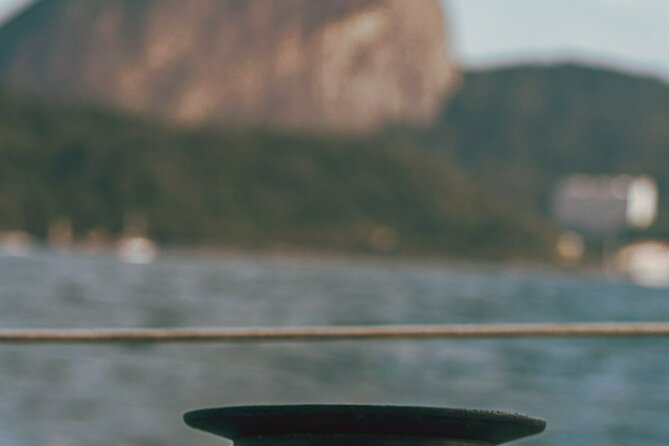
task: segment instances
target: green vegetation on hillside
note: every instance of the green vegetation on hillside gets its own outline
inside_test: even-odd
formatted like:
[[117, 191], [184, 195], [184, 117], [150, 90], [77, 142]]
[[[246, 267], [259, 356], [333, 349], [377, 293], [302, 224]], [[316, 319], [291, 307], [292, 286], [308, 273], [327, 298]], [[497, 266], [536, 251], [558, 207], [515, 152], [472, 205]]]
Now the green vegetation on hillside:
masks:
[[177, 130], [121, 113], [55, 103], [4, 93], [0, 94], [0, 229], [23, 229], [44, 238], [49, 224], [62, 216], [72, 221], [79, 236], [96, 229], [115, 236], [122, 232], [124, 216], [139, 210], [148, 216], [150, 235], [165, 243], [265, 249], [280, 248], [482, 257], [524, 257], [548, 254], [552, 232], [536, 215], [549, 215], [553, 187], [562, 176], [577, 173], [606, 174], [650, 174], [659, 181], [661, 192], [661, 217], [651, 233], [669, 238], [669, 87], [660, 81], [599, 69], [570, 65], [552, 66], [524, 66], [465, 74], [462, 89], [452, 98], [439, 122], [425, 132], [396, 132], [372, 138], [298, 136], [264, 131]]
[[669, 238], [669, 86], [661, 81], [614, 72], [609, 70], [572, 65], [520, 66], [465, 74], [462, 88], [449, 104], [440, 122], [422, 138], [424, 143], [456, 160], [466, 171], [484, 178], [498, 189], [521, 205], [548, 214], [551, 206], [551, 195], [556, 181], [562, 176], [574, 173], [607, 174], [650, 174], [659, 182], [661, 193], [661, 219], [653, 230], [658, 235]]
[[164, 243], [206, 246], [268, 249], [287, 248], [478, 257], [538, 257], [550, 252], [550, 229], [510, 205], [442, 159], [406, 143], [394, 143], [380, 138], [356, 139], [298, 136], [258, 131], [176, 130], [126, 115], [84, 107], [68, 106], [4, 93], [0, 95], [0, 229], [23, 229], [44, 238], [51, 222], [63, 217], [71, 220], [78, 237], [94, 229], [114, 236], [122, 233], [125, 214], [140, 211], [148, 217], [149, 235]]

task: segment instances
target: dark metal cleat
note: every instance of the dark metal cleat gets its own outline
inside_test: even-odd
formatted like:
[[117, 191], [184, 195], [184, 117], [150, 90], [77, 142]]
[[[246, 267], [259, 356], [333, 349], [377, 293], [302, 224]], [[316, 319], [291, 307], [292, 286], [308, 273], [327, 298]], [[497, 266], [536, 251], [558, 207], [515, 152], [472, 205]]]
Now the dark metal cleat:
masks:
[[540, 433], [545, 429], [546, 424], [543, 420], [518, 414], [488, 411], [420, 407], [341, 405], [299, 405], [295, 406], [255, 406], [206, 409], [187, 413], [184, 417], [185, 422], [191, 427], [233, 440], [236, 446], [473, 446], [490, 446], [504, 443]]

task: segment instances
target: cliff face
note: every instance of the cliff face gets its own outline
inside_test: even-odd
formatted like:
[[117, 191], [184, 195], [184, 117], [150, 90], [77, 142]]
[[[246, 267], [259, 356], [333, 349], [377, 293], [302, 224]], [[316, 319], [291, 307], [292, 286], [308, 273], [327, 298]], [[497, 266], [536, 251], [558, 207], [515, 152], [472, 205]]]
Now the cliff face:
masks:
[[419, 124], [431, 121], [454, 82], [455, 72], [447, 47], [445, 25], [440, 0], [41, 0], [0, 30], [0, 82], [38, 92], [108, 104], [187, 123], [214, 122], [315, 130], [367, 131], [392, 122]]

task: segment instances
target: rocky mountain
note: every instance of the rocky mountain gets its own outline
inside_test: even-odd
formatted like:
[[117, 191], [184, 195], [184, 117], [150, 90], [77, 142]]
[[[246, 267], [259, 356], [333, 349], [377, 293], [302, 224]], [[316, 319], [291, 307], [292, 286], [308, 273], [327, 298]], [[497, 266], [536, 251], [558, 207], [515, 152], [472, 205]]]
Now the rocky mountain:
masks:
[[392, 123], [427, 125], [435, 116], [458, 76], [447, 45], [445, 21], [440, 0], [40, 0], [0, 29], [0, 83], [66, 98], [121, 107], [128, 110], [188, 123], [212, 122], [295, 129], [364, 132]]

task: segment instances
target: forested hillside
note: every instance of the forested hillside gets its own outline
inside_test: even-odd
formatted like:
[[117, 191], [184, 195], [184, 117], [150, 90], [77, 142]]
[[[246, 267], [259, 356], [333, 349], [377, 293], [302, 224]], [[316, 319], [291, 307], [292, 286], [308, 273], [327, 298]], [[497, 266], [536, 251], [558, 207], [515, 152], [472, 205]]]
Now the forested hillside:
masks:
[[433, 127], [420, 131], [394, 131], [374, 137], [309, 136], [265, 131], [213, 129], [179, 129], [126, 114], [5, 93], [0, 95], [0, 229], [25, 229], [43, 238], [50, 223], [62, 216], [72, 221], [78, 236], [95, 229], [116, 236], [123, 230], [124, 215], [138, 211], [148, 215], [150, 235], [166, 244], [264, 249], [307, 249], [349, 252], [368, 252], [496, 258], [549, 256], [554, 233], [548, 222], [550, 199], [555, 182], [564, 175], [580, 172], [596, 174], [650, 174], [660, 182], [662, 219], [651, 231], [656, 235], [669, 237], [669, 87], [660, 81], [581, 66], [518, 67], [466, 74], [462, 87]]
[[662, 208], [661, 222], [652, 230], [669, 237], [669, 86], [658, 80], [630, 75], [604, 69], [572, 65], [552, 66], [520, 66], [466, 74], [460, 91], [449, 104], [441, 120], [428, 134], [425, 140], [435, 150], [449, 155], [468, 171], [490, 182], [518, 203], [546, 212], [550, 206], [550, 197], [556, 180], [562, 176], [577, 172], [597, 174], [651, 174], [661, 186]]
[[551, 232], [548, 227], [510, 205], [479, 181], [474, 181], [438, 155], [429, 154], [408, 143], [394, 143], [381, 138], [356, 139], [298, 136], [260, 131], [176, 130], [132, 116], [85, 107], [75, 107], [4, 93], [0, 95], [0, 229], [23, 229], [44, 238], [49, 224], [59, 218], [71, 219], [78, 237], [93, 229], [116, 236], [122, 231], [125, 214], [140, 211], [148, 216], [149, 235], [166, 244], [263, 249], [315, 249], [323, 251], [368, 252], [496, 258], [547, 256], [551, 248]]

